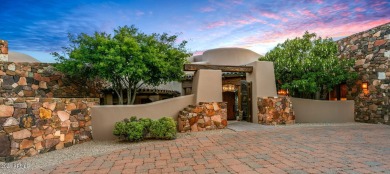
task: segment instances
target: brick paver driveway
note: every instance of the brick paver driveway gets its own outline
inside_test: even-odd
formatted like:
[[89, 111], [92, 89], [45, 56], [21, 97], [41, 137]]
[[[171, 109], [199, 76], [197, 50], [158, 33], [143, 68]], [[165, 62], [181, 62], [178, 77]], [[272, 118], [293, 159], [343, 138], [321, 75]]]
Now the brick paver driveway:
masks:
[[142, 146], [134, 147], [95, 157], [87, 157], [80, 159], [66, 162], [61, 165], [34, 171], [38, 173], [61, 173], [65, 172], [84, 173], [390, 173], [390, 126], [378, 125], [359, 124], [357, 125], [291, 126], [268, 129], [244, 131], [193, 138], [184, 138], [171, 141], [158, 142]]

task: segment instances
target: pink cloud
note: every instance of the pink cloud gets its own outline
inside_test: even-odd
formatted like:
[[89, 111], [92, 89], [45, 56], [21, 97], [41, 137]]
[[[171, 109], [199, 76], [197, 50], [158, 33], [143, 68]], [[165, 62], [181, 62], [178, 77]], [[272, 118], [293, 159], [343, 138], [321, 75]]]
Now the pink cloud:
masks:
[[261, 15], [267, 18], [278, 20], [280, 20], [284, 22], [287, 22], [288, 20], [288, 19], [281, 16], [277, 14], [268, 12], [262, 12]]
[[287, 12], [287, 16], [294, 18], [297, 18], [299, 16], [297, 15], [296, 14], [291, 12]]
[[206, 12], [210, 12], [215, 11], [215, 8], [211, 7], [204, 7], [199, 10], [204, 13]]
[[348, 9], [348, 5], [343, 3], [341, 4], [335, 4], [332, 6], [334, 10], [335, 11], [339, 11]]
[[309, 10], [298, 10], [298, 14], [299, 13], [302, 15], [312, 18], [316, 18], [318, 17]]
[[255, 18], [255, 17], [252, 16], [248, 16], [243, 19], [241, 19], [234, 21], [234, 22], [238, 24], [245, 25], [256, 23], [259, 23], [266, 24], [267, 22], [263, 20]]
[[216, 21], [214, 22], [209, 23], [204, 27], [207, 29], [211, 29], [220, 27], [228, 25], [228, 23], [224, 21]]
[[323, 0], [314, 0], [316, 3], [321, 4], [323, 3]]
[[356, 12], [360, 12], [367, 11], [365, 9], [358, 7], [354, 9]]
[[281, 26], [278, 31], [273, 31], [265, 32], [260, 35], [252, 36], [245, 37], [240, 39], [239, 44], [248, 47], [256, 47], [256, 45], [274, 44], [283, 42], [287, 39], [292, 39], [296, 37], [299, 37], [303, 35], [305, 31], [314, 32], [319, 36], [323, 37], [344, 37], [349, 36], [356, 33], [362, 32], [374, 27], [390, 22], [390, 19], [380, 19], [373, 21], [358, 21], [346, 24], [331, 24], [319, 22], [314, 24], [298, 24], [302, 27], [291, 28], [293, 27], [285, 27]]

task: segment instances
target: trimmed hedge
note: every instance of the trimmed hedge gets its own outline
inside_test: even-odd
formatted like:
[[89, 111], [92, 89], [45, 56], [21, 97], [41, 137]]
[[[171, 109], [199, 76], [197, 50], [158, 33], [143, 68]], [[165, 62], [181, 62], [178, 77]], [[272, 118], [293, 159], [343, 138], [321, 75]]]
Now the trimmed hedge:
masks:
[[168, 117], [164, 117], [158, 120], [152, 120], [148, 118], [143, 118], [137, 119], [134, 115], [129, 119], [125, 119], [119, 122], [116, 122], [114, 127], [113, 134], [123, 140], [130, 141], [140, 141], [146, 138], [165, 139], [176, 139], [176, 123], [172, 118]]

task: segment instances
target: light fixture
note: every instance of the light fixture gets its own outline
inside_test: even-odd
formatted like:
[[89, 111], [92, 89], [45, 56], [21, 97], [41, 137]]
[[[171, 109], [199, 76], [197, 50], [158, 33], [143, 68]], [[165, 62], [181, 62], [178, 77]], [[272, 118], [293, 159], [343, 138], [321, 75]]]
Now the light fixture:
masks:
[[362, 88], [363, 90], [367, 90], [368, 88], [368, 82], [363, 82], [362, 84]]
[[278, 89], [278, 93], [277, 91], [278, 95], [288, 95], [288, 90], [280, 89], [279, 91]]
[[223, 92], [234, 92], [235, 90], [235, 86], [232, 84], [226, 84], [224, 85], [223, 86]]

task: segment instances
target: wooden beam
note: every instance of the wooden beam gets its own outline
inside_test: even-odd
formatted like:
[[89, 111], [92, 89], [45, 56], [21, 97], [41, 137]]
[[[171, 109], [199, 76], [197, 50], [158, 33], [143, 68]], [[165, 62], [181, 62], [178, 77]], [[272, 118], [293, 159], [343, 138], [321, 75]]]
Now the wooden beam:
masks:
[[200, 69], [207, 69], [216, 70], [220, 70], [223, 72], [241, 72], [250, 73], [253, 71], [253, 67], [251, 66], [236, 66], [218, 65], [213, 65], [195, 64], [185, 64], [184, 67], [184, 71], [196, 71]]

